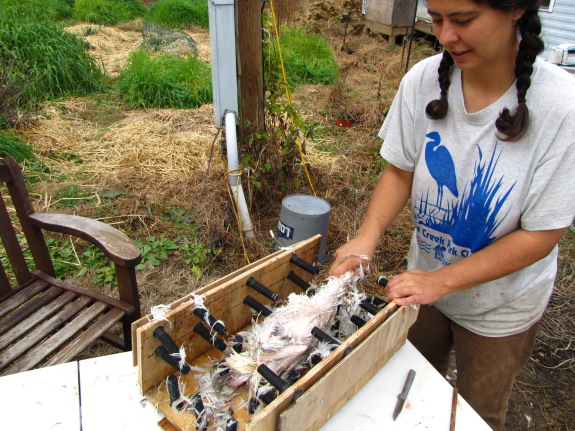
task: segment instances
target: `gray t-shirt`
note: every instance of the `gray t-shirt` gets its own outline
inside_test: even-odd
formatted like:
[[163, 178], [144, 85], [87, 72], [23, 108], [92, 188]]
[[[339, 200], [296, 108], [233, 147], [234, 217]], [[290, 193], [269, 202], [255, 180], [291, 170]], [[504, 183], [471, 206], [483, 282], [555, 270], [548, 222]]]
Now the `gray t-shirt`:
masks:
[[[426, 117], [425, 108], [429, 101], [439, 98], [437, 71], [441, 57], [435, 56], [416, 64], [404, 78], [379, 135], [384, 141], [380, 153], [387, 161], [401, 169], [414, 173], [411, 201], [412, 219], [416, 227], [410, 245], [408, 268], [432, 271], [463, 258], [520, 227], [532, 231], [562, 228], [572, 224], [575, 210], [575, 78], [556, 66], [539, 59], [535, 62], [531, 86], [527, 93], [527, 104], [530, 110], [530, 128], [520, 141], [508, 142], [498, 139], [495, 122], [504, 107], [515, 109], [517, 105], [515, 84], [497, 101], [476, 113], [466, 113], [462, 92], [461, 71], [453, 66], [448, 97], [450, 110], [443, 120], [431, 120]], [[484, 336], [506, 336], [525, 331], [542, 316], [552, 291], [557, 267], [557, 246], [547, 257], [506, 277], [442, 297], [434, 305], [453, 320], [467, 329]]]

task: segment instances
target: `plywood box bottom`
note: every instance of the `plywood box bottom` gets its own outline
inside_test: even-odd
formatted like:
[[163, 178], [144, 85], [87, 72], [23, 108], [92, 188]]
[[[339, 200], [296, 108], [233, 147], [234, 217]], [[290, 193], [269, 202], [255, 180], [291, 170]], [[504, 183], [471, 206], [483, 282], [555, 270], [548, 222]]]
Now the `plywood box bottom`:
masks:
[[[260, 431], [282, 430], [287, 431], [305, 430], [309, 431], [318, 430], [352, 396], [374, 375], [405, 342], [408, 330], [415, 320], [418, 311], [412, 307], [398, 307], [393, 301], [372, 318], [319, 363], [311, 368], [298, 380], [257, 413], [250, 415], [246, 406], [249, 402], [245, 394], [239, 393], [232, 406], [239, 430]], [[178, 411], [171, 408], [165, 382], [167, 375], [177, 374], [174, 369], [154, 354], [160, 343], [152, 334], [158, 326], [162, 326], [178, 346], [185, 345], [187, 363], [192, 366], [205, 367], [222, 358], [224, 354], [193, 332], [194, 326], [201, 320], [192, 313], [195, 305], [191, 295], [170, 305], [170, 310], [163, 320], [146, 318], [134, 324], [135, 356], [139, 370], [139, 382], [141, 391], [165, 416], [179, 430], [192, 430], [196, 428], [194, 415], [186, 410]], [[302, 289], [286, 278], [290, 272], [309, 282], [313, 275], [291, 262], [293, 254], [308, 262], [316, 262], [321, 236], [312, 239], [300, 242], [288, 250], [279, 251], [195, 292], [204, 296], [204, 304], [215, 317], [224, 321], [230, 336], [249, 327], [253, 316], [243, 301], [246, 295], [251, 295], [262, 303], [270, 305], [271, 301], [254, 291], [245, 284], [251, 276], [284, 299], [292, 292], [301, 293]], [[197, 383], [193, 373], [179, 376], [184, 385], [187, 396], [191, 397], [195, 392]]]

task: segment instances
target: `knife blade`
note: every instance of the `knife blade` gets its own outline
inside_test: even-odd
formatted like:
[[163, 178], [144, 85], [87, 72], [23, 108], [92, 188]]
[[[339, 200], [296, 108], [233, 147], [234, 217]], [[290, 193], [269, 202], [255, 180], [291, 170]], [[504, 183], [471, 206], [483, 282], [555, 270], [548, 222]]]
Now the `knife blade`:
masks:
[[394, 422], [402, 410], [416, 373], [413, 369], [410, 369], [402, 391], [397, 397], [398, 399], [393, 415]]

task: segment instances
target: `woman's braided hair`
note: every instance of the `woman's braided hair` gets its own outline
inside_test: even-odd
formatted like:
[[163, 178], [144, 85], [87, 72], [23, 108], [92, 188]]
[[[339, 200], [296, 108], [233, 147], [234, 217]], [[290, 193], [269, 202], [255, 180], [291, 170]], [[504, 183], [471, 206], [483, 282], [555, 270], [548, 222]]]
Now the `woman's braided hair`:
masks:
[[[529, 126], [529, 112], [526, 102], [526, 94], [531, 84], [531, 75], [533, 71], [533, 65], [538, 54], [543, 51], [544, 45], [540, 37], [541, 23], [538, 13], [540, 0], [472, 0], [477, 3], [488, 3], [492, 8], [507, 11], [517, 8], [526, 10], [517, 23], [521, 38], [515, 64], [515, 71], [518, 107], [513, 115], [506, 107], [501, 113], [495, 124], [498, 131], [505, 136], [504, 141], [515, 141], [521, 138]], [[453, 60], [449, 53], [445, 51], [438, 70], [438, 80], [440, 87], [440, 98], [432, 101], [426, 107], [426, 115], [432, 119], [441, 119], [445, 117], [448, 109], [447, 92], [450, 85], [450, 72]]]

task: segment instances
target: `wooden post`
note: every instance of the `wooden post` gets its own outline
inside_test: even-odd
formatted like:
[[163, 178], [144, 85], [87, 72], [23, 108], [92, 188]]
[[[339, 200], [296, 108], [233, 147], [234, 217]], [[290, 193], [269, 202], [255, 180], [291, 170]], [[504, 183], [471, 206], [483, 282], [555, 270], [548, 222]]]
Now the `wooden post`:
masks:
[[263, 78], [262, 37], [262, 0], [238, 0], [237, 7], [238, 51], [239, 59], [238, 63], [239, 89], [240, 129], [242, 140], [253, 132], [264, 129], [264, 101]]

